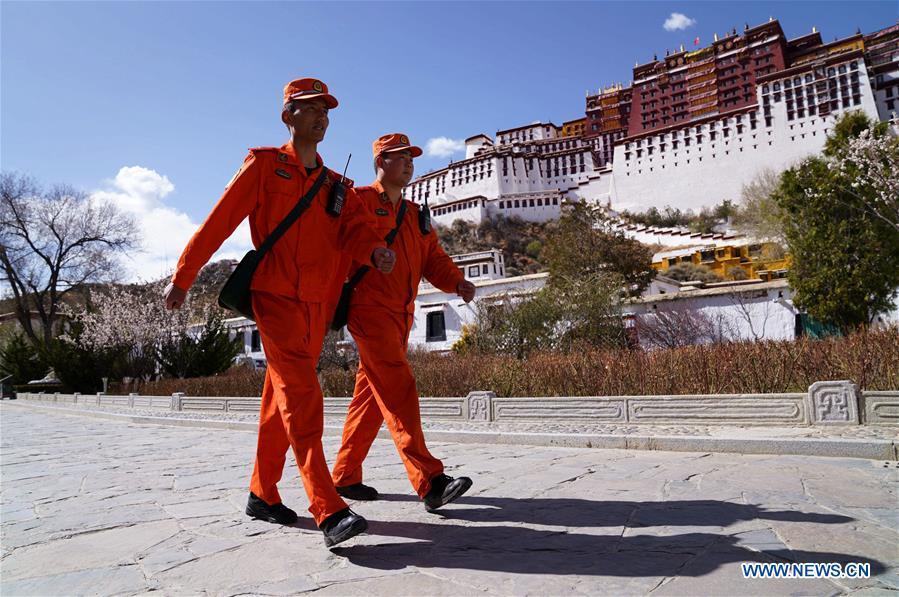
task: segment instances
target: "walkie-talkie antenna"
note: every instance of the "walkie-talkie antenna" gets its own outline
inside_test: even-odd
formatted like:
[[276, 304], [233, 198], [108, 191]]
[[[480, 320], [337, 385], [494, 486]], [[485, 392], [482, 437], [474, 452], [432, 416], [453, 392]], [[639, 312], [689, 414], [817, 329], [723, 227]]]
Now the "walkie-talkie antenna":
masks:
[[345, 182], [345, 177], [352, 154], [350, 153], [347, 160], [344, 171], [343, 172], [341, 180], [342, 183]]
[[341, 215], [344, 204], [346, 192], [346, 173], [351, 157], [351, 153], [348, 157], [341, 179], [332, 186], [329, 195], [328, 203], [326, 207], [326, 212], [330, 215], [336, 217]]

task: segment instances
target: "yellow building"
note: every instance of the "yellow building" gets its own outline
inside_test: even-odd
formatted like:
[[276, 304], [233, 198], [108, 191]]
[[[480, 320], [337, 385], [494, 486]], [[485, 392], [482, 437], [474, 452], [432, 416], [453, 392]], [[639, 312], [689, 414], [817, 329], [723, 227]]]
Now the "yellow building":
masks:
[[583, 118], [565, 122], [562, 124], [561, 137], [578, 136], [583, 136], [586, 129], [586, 118]]
[[689, 263], [706, 268], [723, 279], [759, 279], [768, 281], [785, 277], [791, 263], [791, 257], [783, 252], [778, 245], [770, 243], [748, 243], [741, 245], [730, 245], [722, 246], [706, 245], [694, 246], [668, 250], [657, 253], [653, 256], [652, 268], [662, 274], [671, 267], [681, 263]]

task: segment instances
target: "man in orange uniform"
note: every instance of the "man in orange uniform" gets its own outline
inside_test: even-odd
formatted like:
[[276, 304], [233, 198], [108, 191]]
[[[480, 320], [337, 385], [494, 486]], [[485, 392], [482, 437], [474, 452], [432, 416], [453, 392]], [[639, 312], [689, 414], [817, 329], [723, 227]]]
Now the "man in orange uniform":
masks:
[[[333, 300], [334, 277], [345, 251], [361, 262], [370, 263], [381, 276], [391, 271], [396, 259], [374, 227], [375, 221], [350, 188], [340, 211], [329, 205], [331, 190], [342, 178], [329, 170], [311, 204], [264, 257], [252, 280], [252, 305], [268, 362], [261, 404], [257, 452], [246, 512], [253, 517], [289, 525], [297, 520], [296, 513], [282, 504], [277, 487], [282, 474], [288, 448], [292, 446], [309, 502], [309, 508], [329, 547], [362, 532], [368, 527], [365, 519], [352, 512], [334, 488], [323, 452], [323, 399], [315, 371], [326, 329], [327, 307]], [[286, 84], [281, 118], [291, 134], [291, 140], [280, 147], [254, 147], [214, 208], [183, 251], [165, 297], [167, 308], [179, 308], [199, 270], [245, 217], [249, 217], [254, 246], [259, 247], [316, 181], [324, 166], [316, 150], [329, 125], [328, 111], [339, 104], [322, 81], [305, 77]]]
[[[377, 179], [372, 186], [359, 188], [357, 194], [376, 217], [382, 238], [397, 225], [398, 211], [404, 202], [407, 210], [391, 246], [397, 254], [396, 268], [390, 277], [376, 271], [369, 271], [357, 285], [351, 299], [347, 326], [358, 347], [360, 359], [353, 399], [349, 407], [340, 450], [332, 474], [338, 493], [350, 499], [377, 500], [378, 491], [362, 483], [362, 463], [381, 425], [385, 420], [402, 459], [413, 487], [430, 512], [452, 501], [469, 489], [472, 483], [468, 477], [452, 478], [444, 474], [443, 464], [429, 453], [424, 440], [415, 380], [406, 355], [418, 286], [423, 277], [443, 291], [456, 293], [469, 303], [476, 291], [439, 245], [436, 233], [419, 221], [419, 206], [400, 196], [413, 175], [413, 159], [421, 155], [421, 149], [411, 145], [404, 134], [388, 134], [373, 143]], [[353, 263], [352, 273], [363, 264]]]

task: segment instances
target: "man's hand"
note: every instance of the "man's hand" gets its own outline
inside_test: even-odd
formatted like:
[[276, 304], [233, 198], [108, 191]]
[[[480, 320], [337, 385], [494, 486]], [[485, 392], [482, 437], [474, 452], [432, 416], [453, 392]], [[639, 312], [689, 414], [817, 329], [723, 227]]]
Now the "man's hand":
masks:
[[187, 295], [187, 291], [181, 289], [170, 282], [163, 292], [166, 308], [168, 310], [179, 309], [185, 301]]
[[371, 260], [375, 268], [383, 273], [388, 274], [393, 270], [396, 260], [396, 254], [391, 250], [386, 248], [380, 247], [373, 251]]
[[475, 285], [471, 282], [467, 280], [463, 280], [458, 283], [456, 290], [457, 295], [461, 297], [467, 303], [471, 302], [475, 295], [476, 290]]

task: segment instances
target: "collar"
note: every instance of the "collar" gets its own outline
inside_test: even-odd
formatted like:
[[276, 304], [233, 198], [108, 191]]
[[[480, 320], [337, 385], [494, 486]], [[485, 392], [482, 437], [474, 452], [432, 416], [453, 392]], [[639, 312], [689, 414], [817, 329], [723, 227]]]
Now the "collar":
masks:
[[380, 203], [385, 204], [389, 203], [390, 200], [386, 193], [383, 186], [379, 180], [375, 180], [371, 185], [373, 189], [377, 192]]
[[[299, 160], [292, 142], [289, 141], [280, 147], [277, 159], [280, 162], [290, 164], [302, 169], [305, 174], [305, 167]], [[320, 154], [316, 153], [316, 162], [317, 164], [315, 170], [323, 166], [323, 161]]]
[[[378, 194], [379, 200], [382, 204], [386, 204], [391, 203], [390, 199], [385, 190], [380, 180], [375, 180], [370, 186], [375, 189]], [[405, 201], [405, 197], [401, 193], [399, 201], [397, 204], [398, 208], [399, 202]]]

